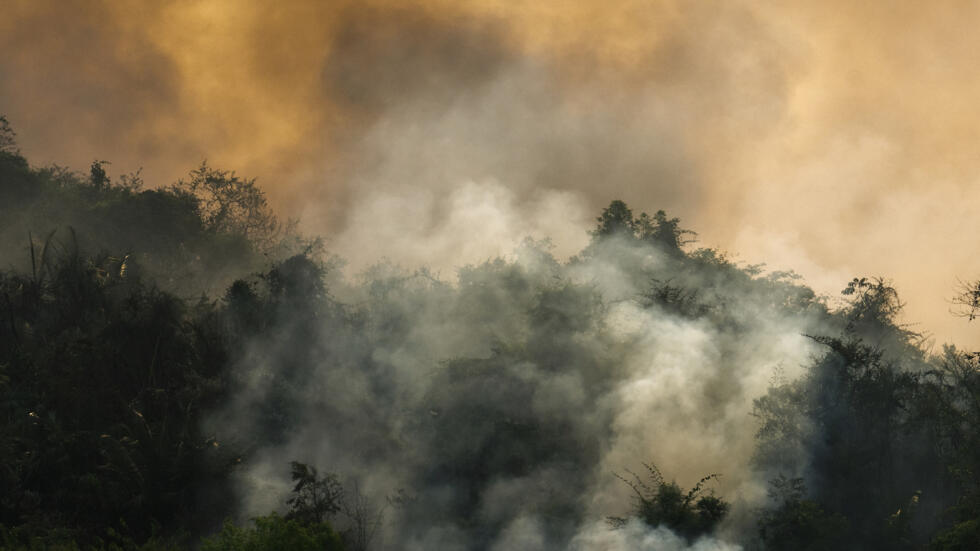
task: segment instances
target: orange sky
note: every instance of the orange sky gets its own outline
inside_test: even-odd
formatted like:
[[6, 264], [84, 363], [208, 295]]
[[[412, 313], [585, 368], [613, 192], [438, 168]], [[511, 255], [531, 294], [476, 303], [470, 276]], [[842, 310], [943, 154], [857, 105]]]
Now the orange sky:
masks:
[[36, 164], [55, 162], [83, 170], [95, 158], [110, 160], [114, 175], [143, 167], [146, 182], [162, 186], [185, 174], [201, 160], [257, 178], [281, 212], [301, 217], [306, 230], [327, 235], [332, 247], [358, 265], [383, 255], [408, 264], [424, 262], [444, 269], [508, 250], [522, 233], [553, 236], [559, 255], [574, 252], [596, 212], [612, 198], [623, 198], [637, 210], [665, 209], [699, 232], [701, 245], [723, 248], [745, 262], [766, 262], [772, 269], [795, 269], [822, 293], [835, 294], [854, 275], [891, 277], [907, 304], [907, 318], [942, 341], [980, 345], [978, 328], [948, 314], [958, 278], [980, 277], [972, 240], [980, 228], [980, 193], [974, 189], [980, 164], [980, 35], [973, 30], [980, 9], [975, 2], [719, 2], [627, 1], [239, 2], [235, 1], [91, 2], [6, 1], [0, 24], [0, 109], [16, 128], [23, 152]]

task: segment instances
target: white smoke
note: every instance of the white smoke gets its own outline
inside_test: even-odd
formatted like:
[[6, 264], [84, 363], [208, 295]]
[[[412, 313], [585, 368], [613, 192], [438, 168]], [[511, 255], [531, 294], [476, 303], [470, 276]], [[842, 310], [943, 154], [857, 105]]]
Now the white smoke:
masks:
[[[240, 477], [245, 515], [262, 514], [281, 506], [288, 489], [288, 461], [303, 461], [354, 480], [387, 518], [377, 542], [383, 548], [608, 549], [687, 549], [682, 539], [663, 529], [643, 529], [635, 522], [618, 531], [599, 530], [603, 517], [629, 515], [632, 491], [614, 475], [650, 462], [686, 488], [710, 472], [723, 475], [713, 490], [736, 506], [731, 518], [743, 518], [764, 499], [764, 482], [751, 467], [756, 421], [750, 416], [753, 399], [763, 395], [777, 370], [793, 376], [814, 350], [805, 333], [818, 333], [827, 311], [791, 281], [749, 274], [708, 251], [683, 259], [654, 247], [613, 238], [597, 242], [569, 261], [557, 260], [546, 242], [528, 240], [505, 256], [488, 249], [489, 261], [460, 268], [452, 280], [382, 262], [353, 278], [331, 276], [333, 299], [345, 304], [343, 316], [321, 315], [316, 326], [305, 326], [300, 311], [283, 311], [273, 334], [257, 338], [240, 362], [241, 384], [232, 407], [215, 418], [214, 427], [236, 427], [255, 447]], [[519, 240], [523, 226], [512, 196], [498, 186], [469, 184], [446, 198], [458, 211], [418, 238], [447, 254], [455, 247], [466, 251], [458, 236], [485, 228], [495, 241]], [[657, 304], [644, 297], [652, 287], [666, 282], [689, 290], [696, 313], [674, 310], [677, 304]], [[735, 549], [728, 544], [708, 539], [692, 543], [691, 549]], [[406, 504], [385, 507], [386, 499], [400, 490], [411, 498]], [[271, 417], [279, 426], [271, 434], [256, 430]], [[726, 524], [720, 534], [736, 537], [742, 527]], [[400, 207], [380, 201], [378, 215]], [[802, 296], [802, 306], [786, 306]]]

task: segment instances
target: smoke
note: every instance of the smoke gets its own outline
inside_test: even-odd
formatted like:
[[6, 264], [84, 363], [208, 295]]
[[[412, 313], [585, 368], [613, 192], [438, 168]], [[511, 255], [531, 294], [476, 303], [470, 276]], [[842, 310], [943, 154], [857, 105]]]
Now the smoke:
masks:
[[[354, 478], [379, 507], [391, 493], [403, 488], [410, 504], [386, 509], [385, 540], [406, 548], [683, 547], [664, 530], [598, 530], [598, 519], [629, 507], [628, 489], [612, 475], [650, 460], [688, 486], [708, 472], [721, 472], [719, 492], [748, 509], [765, 494], [749, 466], [755, 428], [748, 414], [776, 371], [794, 375], [813, 351], [803, 333], [820, 333], [823, 307], [787, 308], [811, 300], [787, 281], [749, 276], [711, 258], [685, 264], [660, 251], [611, 241], [586, 250], [591, 217], [613, 197], [645, 209], [665, 208], [699, 231], [701, 243], [802, 272], [819, 293], [835, 293], [852, 275], [887, 274], [909, 301], [908, 315], [944, 340], [975, 341], [946, 312], [956, 278], [980, 272], [970, 239], [976, 234], [977, 111], [973, 4], [776, 6], [750, 1], [695, 5], [673, 1], [592, 3], [294, 2], [267, 9], [235, 2], [75, 3], [13, 0], [0, 23], [0, 110], [14, 123], [26, 157], [85, 167], [95, 158], [110, 160], [117, 175], [143, 166], [147, 182], [163, 186], [203, 160], [258, 178], [277, 206], [348, 261], [348, 274], [329, 274], [337, 310], [309, 319], [284, 310], [274, 336], [252, 342], [242, 354], [236, 401], [213, 424], [234, 427], [254, 452], [240, 482], [247, 514], [279, 507], [288, 460], [306, 461]], [[698, 315], [643, 301], [654, 279], [695, 290]], [[711, 539], [694, 548], [726, 548]]]
[[[975, 126], [977, 80], [972, 69], [977, 37], [967, 28], [977, 7], [971, 3], [862, 5], [778, 6], [750, 1], [695, 5], [674, 1], [593, 3], [405, 2], [290, 2], [267, 8], [234, 2], [78, 3], [8, 1], [0, 28], [0, 107], [17, 129], [26, 156], [84, 167], [95, 158], [112, 160], [117, 175], [143, 166], [147, 182], [165, 186], [205, 159], [258, 179], [286, 216], [301, 216], [307, 231], [330, 236], [332, 247], [361, 267], [379, 256], [442, 267], [482, 260], [517, 243], [496, 233], [466, 232], [467, 256], [450, 246], [419, 251], [385, 235], [432, 237], [452, 205], [445, 198], [474, 183], [494, 182], [511, 195], [527, 231], [541, 234], [557, 228], [533, 223], [541, 198], [562, 193], [562, 204], [580, 203], [553, 237], [559, 257], [574, 252], [587, 223], [578, 214], [595, 211], [613, 197], [678, 214], [701, 232], [702, 241], [781, 268], [796, 268], [822, 293], [833, 294], [854, 274], [890, 276], [909, 301], [908, 315], [943, 340], [974, 342], [969, 330], [948, 315], [948, 299], [957, 280], [980, 272], [968, 238], [976, 233], [974, 175], [980, 167]], [[393, 209], [405, 203], [423, 206], [405, 214]]]
[[552, 190], [534, 192], [521, 201], [514, 191], [494, 180], [486, 180], [481, 182], [467, 181], [440, 194], [431, 190], [415, 189], [375, 193], [357, 199], [352, 208], [356, 218], [368, 223], [347, 228], [331, 240], [331, 249], [351, 263], [353, 269], [364, 268], [377, 260], [376, 254], [379, 244], [383, 244], [385, 256], [393, 262], [407, 266], [427, 266], [441, 273], [452, 274], [461, 259], [481, 261], [507, 255], [527, 237], [550, 240], [556, 255], [566, 258], [583, 247], [587, 238], [585, 232], [573, 232], [586, 224], [591, 217], [581, 199], [568, 191]]
[[[754, 277], [708, 252], [688, 258], [629, 240], [610, 238], [593, 242], [572, 261], [557, 261], [547, 243], [528, 240], [511, 254], [460, 268], [455, 282], [382, 262], [353, 277], [331, 274], [330, 299], [286, 301], [267, 332], [250, 340], [239, 359], [232, 404], [212, 419], [211, 428], [222, 442], [250, 450], [239, 477], [244, 517], [281, 508], [289, 487], [287, 463], [296, 459], [345, 476], [386, 519], [375, 544], [394, 548], [499, 549], [629, 548], [687, 549], [687, 542], [665, 529], [647, 530], [634, 523], [613, 532], [597, 528], [605, 517], [630, 513], [631, 489], [615, 476], [650, 461], [688, 488], [709, 472], [723, 475], [715, 489], [737, 507], [718, 539], [691, 542], [692, 549], [731, 549], [748, 528], [740, 522], [765, 501], [765, 474], [752, 471], [756, 423], [750, 415], [753, 399], [764, 394], [776, 372], [796, 376], [815, 351], [805, 334], [829, 331], [827, 312], [806, 289], [778, 277]], [[688, 300], [659, 302], [649, 297], [659, 282], [679, 282]], [[511, 219], [517, 214], [503, 210], [493, 218]]]
[[[708, 538], [701, 538], [690, 544], [664, 528], [652, 529], [635, 520], [618, 530], [612, 531], [602, 523], [586, 528], [571, 541], [570, 549], [580, 551], [600, 549], [611, 551], [740, 551], [743, 547]], [[519, 546], [510, 548], [534, 549], [534, 547], [523, 547]]]

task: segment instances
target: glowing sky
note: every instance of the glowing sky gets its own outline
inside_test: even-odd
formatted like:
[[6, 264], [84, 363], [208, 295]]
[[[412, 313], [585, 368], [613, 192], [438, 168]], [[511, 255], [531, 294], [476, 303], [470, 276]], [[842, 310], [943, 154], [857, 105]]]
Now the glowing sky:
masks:
[[0, 25], [0, 111], [15, 125], [22, 151], [35, 165], [56, 162], [82, 170], [94, 159], [109, 159], [113, 175], [143, 167], [146, 182], [162, 186], [185, 174], [202, 159], [258, 179], [280, 212], [302, 217], [305, 230], [325, 234], [332, 248], [357, 262], [384, 255], [407, 264], [422, 262], [445, 268], [507, 251], [521, 234], [551, 235], [560, 254], [574, 253], [599, 208], [618, 197], [638, 210], [665, 209], [699, 232], [701, 244], [727, 250], [742, 261], [796, 270], [821, 292], [835, 294], [852, 276], [881, 275], [892, 279], [907, 303], [907, 318], [942, 341], [980, 345], [977, 328], [948, 314], [958, 280], [980, 276], [973, 240], [979, 233], [980, 132], [980, 2], [682, 2], [678, 1], [254, 2], [225, 1], [81, 2], [5, 0]]

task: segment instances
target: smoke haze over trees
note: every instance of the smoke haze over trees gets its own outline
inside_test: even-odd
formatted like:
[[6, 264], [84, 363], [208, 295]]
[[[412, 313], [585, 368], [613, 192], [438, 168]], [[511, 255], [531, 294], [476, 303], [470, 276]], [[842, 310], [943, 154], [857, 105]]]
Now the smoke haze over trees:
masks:
[[19, 130], [19, 146], [33, 162], [84, 168], [95, 159], [108, 159], [116, 176], [143, 169], [152, 185], [170, 185], [207, 158], [214, 166], [258, 178], [281, 219], [299, 218], [304, 232], [320, 236], [358, 272], [383, 255], [407, 266], [427, 265], [437, 274], [508, 253], [524, 235], [551, 239], [560, 259], [584, 248], [594, 216], [615, 197], [651, 214], [661, 207], [699, 233], [704, 242], [738, 254], [741, 260], [799, 272], [817, 293], [834, 296], [853, 274], [888, 274], [907, 301], [904, 320], [959, 346], [980, 347], [977, 331], [949, 315], [948, 288], [980, 271], [971, 241], [980, 231], [976, 187], [980, 76], [975, 70], [980, 34], [972, 32], [980, 4], [959, 0], [938, 3], [825, 1], [776, 4], [757, 0], [603, 0], [512, 2], [497, 0], [281, 0], [273, 6], [229, 0], [111, 2], [107, 1], [5, 0], [0, 33], [0, 109]]
[[[817, 295], [794, 274], [737, 264], [715, 249], [697, 247], [696, 234], [663, 210], [649, 215], [616, 199], [597, 214], [586, 245], [571, 258], [558, 258], [547, 240], [527, 239], [511, 253], [459, 266], [452, 277], [382, 259], [353, 274], [317, 240], [300, 234], [271, 210], [257, 181], [202, 163], [173, 185], [145, 186], [139, 173], [116, 177], [107, 161], [94, 161], [85, 174], [29, 164], [4, 118], [0, 144], [0, 541], [3, 548], [228, 549], [720, 549], [974, 549], [980, 537], [978, 355], [947, 347], [937, 352], [901, 320], [898, 293], [886, 279], [854, 278], [836, 300]], [[971, 285], [958, 300], [972, 313]]]

